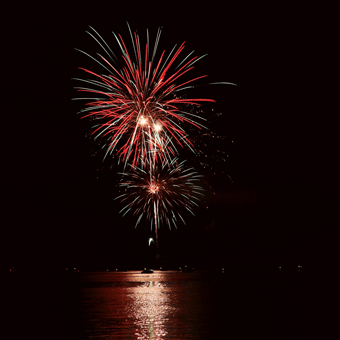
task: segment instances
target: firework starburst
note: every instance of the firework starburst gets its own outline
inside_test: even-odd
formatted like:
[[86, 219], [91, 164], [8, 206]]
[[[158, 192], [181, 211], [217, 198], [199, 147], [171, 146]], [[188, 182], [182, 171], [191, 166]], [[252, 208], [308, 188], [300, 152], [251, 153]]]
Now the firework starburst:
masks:
[[189, 124], [201, 129], [203, 116], [191, 113], [187, 107], [200, 106], [200, 102], [214, 102], [214, 100], [198, 98], [194, 99], [181, 97], [178, 92], [193, 87], [192, 82], [207, 76], [200, 76], [189, 80], [181, 81], [186, 73], [193, 69], [195, 63], [203, 57], [192, 57], [192, 52], [185, 56], [181, 57], [184, 46], [183, 42], [178, 49], [174, 47], [166, 58], [164, 50], [159, 58], [156, 57], [161, 30], [159, 28], [152, 53], [150, 53], [149, 35], [147, 30], [147, 42], [144, 51], [140, 46], [140, 39], [136, 32], [132, 33], [130, 29], [134, 58], [132, 58], [121, 36], [112, 32], [120, 48], [121, 56], [121, 64], [104, 39], [91, 27], [92, 32], [87, 32], [97, 41], [105, 55], [97, 54], [96, 58], [84, 52], [80, 51], [97, 62], [102, 68], [105, 74], [98, 74], [86, 69], [80, 68], [92, 77], [88, 79], [75, 78], [87, 86], [75, 88], [79, 91], [93, 95], [93, 97], [73, 98], [91, 100], [81, 112], [84, 117], [93, 116], [96, 124], [92, 133], [96, 138], [101, 137], [105, 139], [106, 155], [116, 151], [118, 155], [125, 163], [129, 162], [132, 166], [136, 166], [138, 159], [144, 161], [149, 152], [153, 152], [155, 156], [168, 163], [178, 152], [176, 146], [194, 148], [183, 126]]
[[185, 168], [185, 161], [179, 162], [176, 157], [169, 163], [156, 164], [151, 172], [148, 168], [132, 167], [130, 172], [122, 174], [123, 175], [120, 187], [124, 190], [123, 194], [116, 198], [121, 200], [125, 205], [120, 212], [124, 215], [130, 211], [137, 217], [136, 227], [143, 217], [151, 222], [151, 228], [155, 227], [155, 232], [161, 223], [166, 224], [171, 229], [172, 225], [176, 227], [178, 222], [184, 222], [183, 213], [187, 211], [194, 215], [193, 210], [194, 206], [198, 206], [199, 200], [203, 194], [203, 190], [200, 184], [201, 176], [192, 168]]
[[[201, 176], [194, 169], [185, 166], [185, 161], [179, 161], [178, 156], [181, 147], [195, 152], [194, 144], [200, 148], [197, 137], [202, 138], [204, 133], [197, 135], [191, 141], [187, 131], [205, 128], [203, 110], [199, 108], [202, 102], [216, 102], [212, 99], [188, 97], [183, 90], [196, 87], [196, 81], [206, 77], [206, 75], [191, 78], [187, 77], [197, 61], [204, 57], [193, 56], [193, 52], [183, 55], [184, 41], [179, 47], [175, 45], [169, 54], [157, 52], [162, 29], [158, 30], [155, 42], [151, 49], [147, 30], [145, 48], [141, 49], [140, 38], [136, 32], [131, 32], [129, 25], [132, 47], [130, 52], [121, 36], [112, 32], [119, 46], [120, 56], [116, 56], [103, 38], [91, 27], [88, 33], [100, 46], [102, 54], [98, 53], [95, 57], [83, 51], [79, 51], [94, 61], [101, 67], [102, 74], [80, 67], [90, 78], [74, 78], [84, 85], [75, 88], [85, 96], [74, 100], [87, 100], [86, 107], [81, 110], [82, 117], [89, 117], [94, 123], [92, 134], [95, 139], [99, 138], [104, 141], [105, 157], [114, 153], [125, 163], [119, 188], [125, 192], [117, 197], [124, 205], [120, 212], [124, 215], [130, 212], [137, 218], [136, 227], [144, 217], [151, 222], [151, 228], [155, 230], [157, 248], [158, 246], [158, 229], [161, 224], [176, 228], [179, 221], [185, 224], [184, 213], [189, 212], [194, 215], [193, 208], [198, 205], [204, 189], [200, 186]], [[234, 84], [226, 82], [210, 83], [211, 84]]]

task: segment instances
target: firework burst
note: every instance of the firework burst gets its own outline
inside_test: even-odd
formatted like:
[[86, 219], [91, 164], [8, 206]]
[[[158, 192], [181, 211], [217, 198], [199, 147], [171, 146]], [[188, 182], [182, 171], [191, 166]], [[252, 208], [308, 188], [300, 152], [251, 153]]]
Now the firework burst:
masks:
[[155, 227], [156, 237], [157, 239], [157, 230], [162, 222], [170, 228], [173, 226], [177, 227], [179, 221], [185, 223], [184, 219], [182, 215], [185, 210], [194, 215], [192, 208], [198, 205], [199, 199], [203, 194], [203, 190], [199, 183], [202, 177], [192, 168], [185, 168], [185, 160], [179, 163], [176, 157], [169, 163], [152, 164], [154, 167], [152, 171], [145, 168], [137, 167], [131, 168], [130, 173], [124, 173], [120, 185], [124, 190], [124, 194], [116, 198], [126, 205], [120, 210], [124, 217], [129, 211], [133, 211], [133, 215], [137, 217], [136, 227], [143, 217], [151, 222], [151, 228]]
[[[124, 205], [120, 212], [124, 215], [130, 212], [137, 218], [136, 226], [144, 219], [149, 220], [156, 235], [156, 245], [158, 249], [158, 230], [161, 224], [177, 228], [178, 223], [185, 223], [184, 213], [189, 212], [194, 215], [193, 210], [203, 195], [203, 190], [200, 185], [202, 177], [192, 168], [185, 166], [185, 161], [180, 162], [177, 157], [180, 147], [195, 152], [195, 145], [202, 154], [199, 140], [207, 134], [197, 132], [204, 127], [203, 111], [199, 108], [202, 102], [216, 102], [212, 99], [187, 97], [182, 91], [202, 85], [192, 85], [207, 75], [187, 79], [187, 73], [194, 68], [194, 64], [203, 57], [192, 56], [193, 52], [183, 56], [184, 42], [177, 49], [176, 44], [169, 54], [157, 52], [162, 29], [158, 30], [153, 48], [150, 47], [148, 30], [147, 32], [145, 49], [141, 49], [140, 39], [136, 32], [132, 33], [129, 27], [132, 45], [132, 53], [130, 53], [122, 37], [112, 32], [119, 46], [120, 58], [116, 57], [110, 47], [98, 33], [91, 27], [88, 33], [99, 45], [102, 51], [94, 57], [84, 51], [78, 50], [98, 64], [104, 73], [99, 74], [84, 68], [80, 68], [90, 77], [86, 79], [74, 78], [84, 85], [75, 88], [85, 96], [73, 100], [87, 100], [85, 107], [80, 111], [82, 118], [88, 117], [95, 123], [91, 135], [104, 141], [103, 147], [106, 151], [104, 158], [115, 153], [124, 164], [120, 187], [124, 193], [117, 197]], [[210, 83], [211, 84], [233, 84], [228, 82]], [[204, 166], [205, 162], [199, 159], [200, 164]], [[196, 134], [189, 135], [194, 128]]]
[[[178, 154], [176, 146], [189, 148], [193, 151], [193, 145], [182, 125], [189, 124], [200, 129], [204, 126], [200, 123], [203, 117], [194, 113], [186, 107], [200, 106], [200, 102], [215, 102], [211, 99], [189, 99], [179, 96], [178, 92], [186, 89], [195, 87], [192, 83], [197, 80], [206, 77], [205, 75], [181, 82], [185, 73], [193, 69], [195, 63], [203, 57], [192, 57], [193, 51], [180, 59], [184, 46], [183, 42], [178, 49], [174, 47], [166, 58], [164, 50], [159, 58], [156, 57], [161, 30], [158, 30], [155, 43], [151, 54], [148, 31], [145, 50], [141, 50], [139, 37], [136, 32], [132, 33], [129, 26], [132, 43], [134, 60], [131, 56], [121, 36], [112, 32], [117, 41], [122, 55], [120, 62], [104, 39], [91, 27], [92, 32], [86, 32], [93, 37], [104, 52], [104, 56], [98, 53], [96, 58], [82, 51], [78, 50], [94, 60], [105, 70], [105, 74], [98, 74], [84, 68], [80, 68], [90, 75], [91, 79], [74, 78], [88, 85], [84, 87], [75, 87], [78, 91], [92, 94], [94, 97], [73, 98], [78, 99], [94, 100], [87, 103], [85, 108], [80, 111], [84, 117], [93, 116], [96, 124], [92, 133], [96, 138], [101, 137], [105, 139], [106, 156], [115, 152], [125, 164], [130, 164], [134, 167], [138, 165], [139, 160], [146, 161], [147, 154], [152, 153], [156, 163], [158, 158], [163, 162], [169, 162]], [[233, 84], [222, 82], [218, 84]]]

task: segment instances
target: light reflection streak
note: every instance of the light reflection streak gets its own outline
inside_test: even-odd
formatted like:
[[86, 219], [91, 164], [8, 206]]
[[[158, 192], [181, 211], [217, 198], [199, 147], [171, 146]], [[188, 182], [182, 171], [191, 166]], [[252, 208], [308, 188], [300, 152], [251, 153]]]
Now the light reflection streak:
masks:
[[[81, 320], [79, 327], [84, 339], [105, 339], [110, 340], [131, 339], [148, 340], [169, 339], [220, 339], [213, 334], [219, 334], [226, 322], [224, 318], [229, 302], [222, 297], [230, 296], [223, 293], [224, 289], [216, 278], [196, 273], [182, 273], [175, 271], [156, 271], [151, 274], [143, 274], [139, 271], [132, 271], [127, 273], [113, 272], [83, 274], [79, 276], [80, 281], [79, 292]], [[221, 315], [220, 313], [222, 306], [224, 311]]]
[[164, 282], [154, 280], [160, 279], [160, 275], [155, 276], [151, 274], [147, 279], [148, 281], [141, 283], [141, 285], [137, 287], [131, 287], [131, 303], [126, 307], [128, 315], [132, 316], [137, 327], [135, 335], [136, 335], [138, 340], [150, 339], [148, 340], [164, 339], [168, 333], [165, 325], [175, 308], [171, 305], [169, 297], [169, 291], [164, 283]]

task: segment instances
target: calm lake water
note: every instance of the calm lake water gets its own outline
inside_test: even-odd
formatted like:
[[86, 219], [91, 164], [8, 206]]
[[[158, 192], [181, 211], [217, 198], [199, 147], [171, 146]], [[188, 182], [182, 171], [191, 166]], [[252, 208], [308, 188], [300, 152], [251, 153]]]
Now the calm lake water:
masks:
[[301, 273], [296, 273], [287, 279], [283, 279], [277, 275], [245, 275], [239, 276], [229, 273], [218, 273], [204, 272], [182, 273], [175, 271], [156, 271], [152, 274], [141, 274], [139, 270], [127, 272], [104, 272], [68, 274], [50, 281], [41, 278], [31, 286], [18, 281], [12, 286], [13, 299], [11, 304], [13, 339], [31, 334], [33, 338], [80, 339], [247, 339], [257, 337], [275, 339], [294, 330], [294, 334], [306, 335], [311, 326], [307, 324], [310, 307], [307, 291]]
[[214, 292], [220, 289], [218, 280], [209, 281], [209, 276], [193, 273], [163, 272], [159, 271], [152, 274], [143, 274], [139, 272], [96, 274], [82, 275], [79, 295], [81, 303], [80, 312], [82, 316], [84, 334], [91, 339], [207, 339], [219, 329], [220, 322], [218, 310], [223, 311], [223, 305]]

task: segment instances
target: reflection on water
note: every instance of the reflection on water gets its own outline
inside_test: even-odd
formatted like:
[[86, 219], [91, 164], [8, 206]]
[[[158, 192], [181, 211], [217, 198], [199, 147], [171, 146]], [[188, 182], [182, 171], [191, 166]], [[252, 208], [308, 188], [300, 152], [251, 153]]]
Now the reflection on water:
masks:
[[[257, 334], [262, 340], [266, 332], [270, 339], [276, 339], [279, 331], [292, 328], [296, 319], [301, 330], [303, 322], [302, 315], [306, 314], [309, 296], [304, 294], [304, 286], [296, 284], [298, 277], [286, 277], [286, 282], [275, 276], [238, 276], [232, 273], [216, 274], [205, 272], [181, 273], [175, 271], [156, 271], [150, 275], [136, 272], [80, 273], [76, 285], [79, 296], [79, 306], [75, 311], [80, 314], [78, 333], [84, 339], [153, 339], [248, 339]], [[72, 340], [76, 340], [81, 337], [73, 337]]]
[[303, 339], [308, 338], [308, 329], [315, 335], [313, 326], [310, 321], [320, 312], [307, 281], [301, 277], [302, 271], [290, 276], [282, 276], [283, 272], [278, 276], [262, 275], [245, 275], [238, 277], [235, 273], [227, 272], [221, 276], [210, 273], [181, 273], [169, 271], [143, 275], [139, 272], [113, 273], [79, 273], [60, 277], [54, 276], [38, 276], [34, 275], [11, 277], [3, 291], [9, 298], [4, 305], [5, 314], [13, 320], [8, 323], [13, 339], [24, 339], [29, 332], [36, 339], [70, 339], [75, 340], [96, 339], [251, 339], [256, 337], [263, 339], [278, 339], [284, 330], [288, 338], [293, 334]]
[[202, 280], [191, 273], [186, 274], [175, 272], [158, 272], [151, 274], [140, 274], [140, 272], [130, 272], [128, 273], [107, 273], [82, 275], [80, 290], [80, 296], [83, 332], [88, 339], [193, 339], [202, 339], [209, 338], [208, 334], [212, 335], [216, 321], [216, 303], [210, 297], [210, 292], [214, 290], [214, 284], [206, 280]]
[[[175, 307], [170, 305], [169, 292], [165, 284], [159, 281], [148, 281], [137, 287], [128, 288], [128, 293], [131, 292], [130, 296], [131, 302], [126, 306], [127, 314], [133, 316], [134, 322], [137, 327], [136, 333], [137, 339], [164, 339], [168, 332], [165, 327], [165, 325], [171, 313], [175, 312]], [[162, 277], [157, 278], [162, 280]]]

